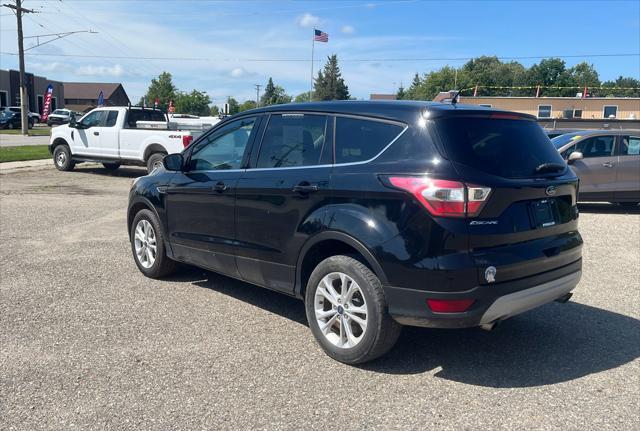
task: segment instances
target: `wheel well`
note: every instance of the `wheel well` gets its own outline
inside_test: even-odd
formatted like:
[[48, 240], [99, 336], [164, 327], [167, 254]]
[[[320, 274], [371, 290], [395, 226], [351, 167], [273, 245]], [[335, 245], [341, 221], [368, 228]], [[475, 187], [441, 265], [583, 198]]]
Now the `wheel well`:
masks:
[[52, 154], [54, 152], [56, 147], [60, 145], [67, 145], [68, 147], [68, 144], [65, 139], [61, 138], [56, 138], [53, 142], [51, 146], [51, 150]]
[[146, 203], [142, 202], [136, 202], [130, 209], [128, 213], [127, 221], [128, 233], [130, 234], [131, 230], [131, 226], [135, 217], [138, 212], [144, 209], [148, 209], [151, 210], [151, 209]]
[[158, 144], [150, 144], [145, 150], [144, 157], [144, 161], [147, 162], [150, 156], [155, 153], [159, 153], [168, 154], [167, 151], [162, 145]]
[[300, 289], [300, 295], [304, 298], [307, 283], [311, 274], [317, 265], [326, 258], [337, 255], [347, 255], [359, 261], [369, 268], [372, 272], [376, 272], [367, 260], [358, 250], [346, 243], [339, 240], [331, 239], [327, 239], [315, 244], [309, 249], [305, 255], [301, 265], [300, 280], [301, 284]]

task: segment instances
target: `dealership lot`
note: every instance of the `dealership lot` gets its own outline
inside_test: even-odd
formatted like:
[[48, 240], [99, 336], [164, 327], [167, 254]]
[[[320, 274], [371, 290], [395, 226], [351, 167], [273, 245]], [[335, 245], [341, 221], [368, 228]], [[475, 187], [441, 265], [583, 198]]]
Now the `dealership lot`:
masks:
[[372, 428], [395, 429], [527, 428], [542, 429], [639, 429], [640, 398], [640, 213], [605, 205], [581, 205], [580, 229], [585, 241], [583, 278], [570, 304], [551, 304], [507, 321], [490, 334], [479, 329], [453, 331], [406, 328], [394, 350], [384, 358], [359, 368], [336, 363], [323, 354], [308, 330], [302, 302], [225, 277], [190, 268], [167, 281], [144, 279], [133, 263], [125, 225], [127, 194], [131, 180], [145, 171], [127, 167], [110, 174], [97, 167], [81, 165], [73, 172], [59, 172], [49, 168], [0, 174], [0, 429], [134, 428], [174, 429], [274, 428], [349, 429]]

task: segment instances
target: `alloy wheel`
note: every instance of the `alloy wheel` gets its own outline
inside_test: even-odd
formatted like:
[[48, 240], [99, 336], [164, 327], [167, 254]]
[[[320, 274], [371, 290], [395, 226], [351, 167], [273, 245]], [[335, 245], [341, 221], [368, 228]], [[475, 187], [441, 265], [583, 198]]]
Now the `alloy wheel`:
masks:
[[154, 265], [156, 258], [157, 247], [156, 240], [156, 236], [153, 227], [149, 221], [145, 219], [141, 219], [136, 226], [134, 236], [134, 245], [137, 259], [141, 266], [147, 269]]
[[360, 343], [364, 336], [367, 326], [368, 308], [362, 290], [353, 278], [341, 272], [333, 272], [323, 277], [317, 287], [314, 300], [314, 307], [316, 320], [321, 332], [330, 343], [339, 348], [351, 348]]

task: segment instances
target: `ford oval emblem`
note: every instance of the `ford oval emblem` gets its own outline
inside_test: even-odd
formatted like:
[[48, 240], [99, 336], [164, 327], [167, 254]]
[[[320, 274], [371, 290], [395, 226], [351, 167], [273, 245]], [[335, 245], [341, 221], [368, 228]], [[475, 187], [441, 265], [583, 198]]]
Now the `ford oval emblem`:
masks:
[[547, 196], [552, 196], [556, 194], [556, 187], [554, 186], [550, 186], [546, 188], [545, 192]]

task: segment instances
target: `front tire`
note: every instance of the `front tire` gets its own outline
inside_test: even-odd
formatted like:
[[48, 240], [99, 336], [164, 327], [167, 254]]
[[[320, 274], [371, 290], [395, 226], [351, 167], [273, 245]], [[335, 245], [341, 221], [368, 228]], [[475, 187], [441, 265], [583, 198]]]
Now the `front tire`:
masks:
[[68, 145], [59, 145], [54, 148], [53, 158], [54, 164], [56, 168], [61, 171], [71, 171], [75, 166], [75, 162], [72, 160], [70, 151]]
[[174, 272], [177, 266], [176, 262], [169, 258], [166, 253], [165, 242], [158, 218], [152, 211], [145, 209], [138, 212], [135, 217], [131, 226], [130, 234], [132, 251], [135, 262], [141, 272], [146, 276], [152, 278], [160, 278]]
[[147, 169], [148, 173], [150, 173], [154, 170], [162, 165], [163, 160], [166, 155], [167, 154], [161, 153], [153, 153], [147, 160]]
[[380, 280], [371, 270], [358, 260], [348, 256], [338, 255], [323, 260], [314, 270], [309, 279], [305, 296], [305, 306], [309, 326], [316, 340], [327, 354], [335, 360], [348, 364], [356, 364], [371, 361], [385, 354], [394, 346], [401, 332], [401, 326], [388, 314], [386, 301]]

